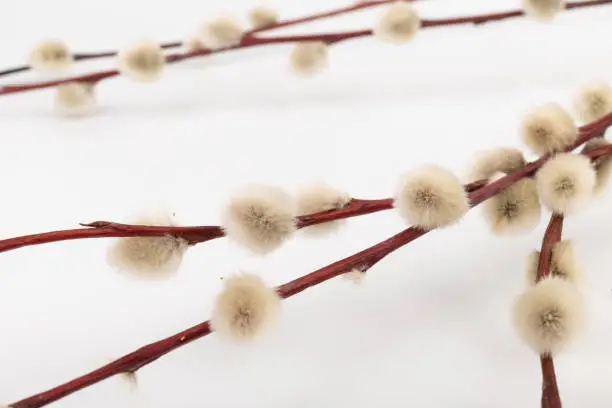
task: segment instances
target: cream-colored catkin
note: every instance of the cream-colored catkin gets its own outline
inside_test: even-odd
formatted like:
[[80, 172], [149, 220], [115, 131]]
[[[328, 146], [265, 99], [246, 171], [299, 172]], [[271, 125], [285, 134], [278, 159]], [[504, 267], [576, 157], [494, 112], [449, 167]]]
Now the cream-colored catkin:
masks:
[[394, 201], [394, 205], [400, 215], [408, 224], [427, 229], [446, 227], [458, 222], [469, 209], [469, 201], [463, 186], [455, 175], [447, 169], [436, 165], [426, 165], [402, 176], [398, 185]]
[[574, 113], [577, 118], [584, 123], [588, 123], [593, 122], [612, 112], [612, 86], [604, 82], [596, 82], [584, 86], [574, 97]]
[[342, 278], [353, 283], [353, 284], [358, 285], [362, 284], [366, 276], [366, 271], [364, 271], [358, 268], [355, 268], [348, 272], [341, 275]]
[[290, 66], [293, 72], [298, 75], [304, 77], [309, 77], [319, 73], [327, 67], [328, 61], [328, 47], [326, 43], [321, 41], [312, 41], [295, 44], [290, 56]]
[[130, 46], [120, 51], [118, 55], [119, 63], [119, 70], [121, 74], [135, 81], [146, 83], [155, 81], [160, 78], [164, 71], [166, 60], [163, 50], [158, 44], [152, 41], [141, 41]]
[[249, 20], [252, 28], [256, 30], [268, 28], [274, 25], [278, 22], [279, 17], [277, 11], [269, 7], [265, 6], [260, 6], [253, 9], [249, 12]]
[[[351, 202], [351, 197], [346, 193], [330, 186], [328, 184], [320, 182], [301, 189], [298, 193], [296, 198], [298, 210], [298, 215], [308, 215], [321, 212], [340, 209], [345, 207]], [[339, 227], [344, 224], [345, 220], [335, 220], [302, 228], [303, 233], [313, 236], [320, 236], [335, 232]]]
[[[513, 184], [487, 200], [482, 204], [486, 221], [494, 234], [501, 235], [513, 234], [532, 231], [539, 224], [541, 217], [541, 207], [537, 191], [536, 181], [531, 178], [524, 178]], [[505, 175], [504, 173], [497, 173], [492, 179], [492, 181], [496, 180]]]
[[244, 31], [240, 24], [232, 17], [228, 16], [223, 16], [208, 22], [203, 26], [200, 38], [204, 45], [206, 47], [214, 50], [231, 47], [238, 45], [243, 37]]
[[566, 348], [580, 333], [584, 325], [585, 315], [585, 306], [583, 296], [573, 283], [558, 277], [548, 277], [543, 279], [536, 284], [527, 288], [515, 301], [513, 311], [515, 329], [520, 338], [539, 355], [550, 355], [555, 356]]
[[[594, 193], [601, 194], [610, 181], [612, 173], [612, 155], [604, 155], [591, 161], [596, 173], [596, 181], [594, 189]], [[586, 142], [582, 150], [583, 154], [584, 153], [603, 147], [610, 146], [610, 142], [603, 138], [595, 138]]]
[[537, 21], [544, 22], [551, 22], [565, 7], [565, 0], [523, 0], [522, 2], [524, 10], [527, 16]]
[[384, 42], [395, 44], [401, 44], [409, 41], [415, 37], [421, 26], [421, 21], [419, 16], [412, 6], [408, 3], [403, 1], [398, 1], [387, 8], [379, 19], [373, 30], [374, 36]]
[[523, 142], [535, 153], [539, 155], [556, 152], [560, 151], [572, 144], [576, 140], [578, 133], [578, 129], [571, 116], [564, 108], [555, 103], [550, 103], [539, 106], [524, 116], [520, 126], [520, 130]]
[[211, 319], [211, 328], [222, 338], [238, 342], [253, 340], [268, 331], [276, 322], [280, 312], [281, 300], [274, 288], [269, 288], [259, 276], [252, 274], [241, 274], [224, 279], [224, 287], [221, 293], [217, 296]]
[[62, 71], [70, 68], [73, 63], [73, 57], [67, 45], [62, 40], [51, 39], [39, 43], [31, 50], [28, 60], [31, 67], [36, 70], [51, 72]]
[[64, 115], [73, 116], [78, 116], [85, 115], [91, 112], [96, 105], [96, 101], [94, 89], [95, 85], [92, 83], [74, 82], [62, 84], [57, 86], [55, 90], [55, 105], [57, 110]]
[[[118, 238], [108, 251], [107, 260], [111, 266], [133, 278], [152, 280], [166, 279], [176, 274], [189, 244], [185, 239], [172, 236], [146, 236], [144, 237], [132, 237]], [[149, 214], [138, 219], [133, 223], [137, 225], [160, 226], [176, 226], [174, 220], [171, 215], [164, 213]]]
[[596, 182], [596, 173], [591, 161], [583, 155], [567, 153], [560, 153], [549, 160], [540, 168], [536, 174], [537, 187], [541, 202], [552, 212], [569, 215], [575, 212], [584, 206], [592, 196]]
[[195, 36], [189, 36], [183, 41], [182, 45], [186, 52], [193, 52], [200, 51], [206, 49], [206, 48], [203, 42], [199, 37]]
[[501, 147], [482, 151], [477, 153], [474, 158], [474, 163], [470, 171], [469, 179], [472, 181], [487, 179], [491, 178], [495, 173], [500, 172], [508, 174], [518, 170], [524, 166], [526, 162], [522, 151], [516, 148], [506, 147]]
[[291, 237], [296, 230], [296, 222], [297, 210], [295, 200], [282, 189], [263, 185], [253, 184], [245, 187], [231, 197], [224, 210], [222, 220], [222, 225], [229, 239], [242, 246], [254, 253], [261, 255], [266, 254], [278, 248]]
[[[575, 256], [571, 240], [565, 240], [555, 244], [552, 249], [549, 270], [549, 276], [561, 278], [567, 280], [573, 284], [580, 285], [584, 282], [583, 274]], [[537, 281], [537, 274], [540, 255], [540, 251], [535, 250], [527, 257], [526, 274], [527, 285], [534, 285]]]

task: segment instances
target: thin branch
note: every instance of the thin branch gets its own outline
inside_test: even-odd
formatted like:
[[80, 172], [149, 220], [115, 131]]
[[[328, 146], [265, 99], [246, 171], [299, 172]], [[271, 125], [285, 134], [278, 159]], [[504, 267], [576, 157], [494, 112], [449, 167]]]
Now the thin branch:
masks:
[[[337, 33], [327, 33], [304, 35], [282, 36], [262, 38], [254, 35], [245, 35], [238, 45], [217, 50], [211, 50], [207, 49], [184, 53], [170, 54], [166, 56], [167, 62], [172, 63], [225, 52], [267, 45], [320, 41], [330, 44], [334, 44], [352, 39], [368, 37], [373, 35], [373, 29], [360, 30]], [[103, 80], [118, 76], [120, 74], [118, 70], [109, 70], [76, 76], [60, 80], [46, 81], [36, 83], [16, 85], [7, 85], [0, 88], [0, 96], [49, 88], [71, 82], [97, 83]], [[474, 15], [465, 17], [440, 19], [425, 19], [421, 21], [422, 28], [442, 27], [469, 24], [481, 24], [487, 22], [498, 21], [524, 16], [523, 10], [513, 10], [504, 12]], [[612, 0], [595, 0], [574, 2], [565, 4], [568, 10], [584, 8], [608, 4], [612, 4]], [[372, 3], [363, 3], [367, 5]]]
[[[185, 239], [190, 245], [194, 245], [225, 236], [222, 226], [189, 226], [185, 227], [167, 226], [149, 226], [124, 224], [106, 221], [96, 221], [91, 223], [81, 224], [84, 228], [54, 231], [0, 240], [0, 253], [24, 247], [62, 241], [79, 239], [98, 238], [169, 236]], [[352, 199], [346, 207], [336, 210], [332, 210], [310, 215], [298, 216], [296, 222], [298, 228], [302, 228], [331, 221], [364, 215], [393, 208], [393, 198], [374, 200]], [[468, 189], [473, 189], [479, 182], [468, 185]]]
[[[339, 16], [356, 11], [379, 6], [394, 2], [398, 0], [380, 0], [355, 4], [350, 6], [318, 13], [303, 17], [281, 21], [269, 26], [251, 30], [245, 32], [244, 36], [250, 36], [256, 33], [271, 31], [276, 29], [298, 25], [304, 23], [312, 22], [331, 17]], [[92, 60], [118, 56], [118, 50], [104, 51], [80, 53], [72, 54], [74, 61]], [[0, 71], [0, 77], [4, 77], [12, 74], [30, 71], [32, 67], [27, 65], [4, 69]], [[184, 43], [180, 41], [159, 43], [161, 49], [173, 49], [181, 47]], [[412, 2], [417, 0], [400, 0], [403, 1]]]
[[[562, 232], [564, 219], [563, 215], [553, 213], [550, 220], [542, 241], [537, 271], [537, 281], [541, 280], [549, 275], [553, 246], [561, 241]], [[542, 387], [541, 408], [561, 408], [561, 403], [555, 371], [553, 358], [549, 355], [541, 355], [540, 358], [543, 382]]]
[[[221, 226], [171, 227], [157, 227], [122, 224], [108, 221], [97, 221], [92, 223], [80, 224], [87, 228], [55, 231], [17, 237], [0, 240], [0, 253], [28, 246], [77, 239], [146, 236], [173, 236], [185, 239], [193, 245], [225, 236]], [[393, 208], [393, 198], [373, 200], [353, 199], [346, 207], [336, 210], [332, 210], [310, 215], [298, 216], [296, 222], [298, 229], [322, 223], [364, 215]], [[464, 185], [466, 192], [470, 193], [471, 204], [476, 205], [496, 194], [525, 177], [531, 176], [549, 159], [550, 155], [544, 155], [539, 159], [526, 165], [518, 171], [487, 185], [487, 180], [480, 180]], [[582, 127], [576, 141], [565, 150], [574, 150], [590, 139], [598, 136], [608, 127], [612, 124], [612, 113]], [[582, 154], [593, 160], [600, 157], [612, 154], [612, 146], [605, 146]]]
[[[36, 408], [44, 406], [80, 390], [114, 376], [124, 373], [132, 373], [176, 349], [193, 341], [211, 334], [210, 322], [206, 321], [167, 338], [145, 346], [98, 369], [51, 389], [11, 404], [11, 408]], [[367, 270], [391, 253], [429, 232], [416, 227], [411, 227], [381, 242], [355, 254], [317, 270], [311, 273], [277, 287], [277, 291], [282, 298], [287, 298], [356, 268]], [[506, 176], [486, 185], [479, 181], [466, 187], [472, 191], [468, 195], [472, 208], [525, 177], [531, 176], [550, 156], [546, 155], [541, 158]], [[603, 129], [612, 124], [612, 113], [582, 128], [589, 129], [581, 133], [575, 143], [565, 150], [571, 151], [598, 134]], [[552, 362], [544, 359], [542, 365], [546, 394], [546, 398], [553, 398], [551, 389], [556, 383], [550, 373], [554, 373]], [[552, 221], [553, 227], [547, 228], [547, 235], [554, 238], [560, 236], [560, 227]], [[388, 207], [391, 203], [381, 200], [381, 206]], [[543, 408], [560, 408], [560, 406], [550, 405]], [[546, 248], [543, 243], [542, 253], [547, 253]], [[544, 239], [544, 244], [549, 245], [549, 239]], [[611, 148], [605, 154], [612, 154]], [[605, 153], [599, 151], [599, 158]]]

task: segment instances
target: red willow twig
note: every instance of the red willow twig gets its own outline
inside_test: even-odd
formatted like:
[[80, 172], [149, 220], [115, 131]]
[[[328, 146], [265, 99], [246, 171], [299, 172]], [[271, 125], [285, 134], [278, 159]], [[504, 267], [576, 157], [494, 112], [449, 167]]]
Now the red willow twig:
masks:
[[[222, 226], [189, 226], [185, 227], [167, 226], [152, 226], [134, 225], [105, 221], [96, 221], [91, 223], [81, 224], [84, 228], [54, 231], [23, 236], [0, 240], [0, 253], [24, 247], [62, 241], [93, 238], [104, 238], [162, 236], [172, 236], [185, 239], [190, 245], [194, 245], [226, 236]], [[332, 221], [360, 216], [393, 208], [393, 198], [367, 200], [352, 198], [348, 205], [340, 209], [326, 211], [314, 214], [300, 216], [296, 217], [296, 224], [298, 229]], [[467, 192], [475, 191], [486, 184], [486, 180], [479, 180], [463, 186]]]
[[[225, 236], [221, 226], [166, 227], [133, 225], [104, 221], [97, 221], [90, 223], [82, 224], [85, 228], [54, 231], [11, 238], [0, 240], [0, 253], [24, 247], [68, 240], [95, 238], [108, 238], [146, 236], [172, 236], [185, 239], [191, 246]], [[327, 222], [364, 215], [393, 208], [393, 198], [375, 200], [353, 199], [346, 207], [336, 210], [332, 210], [310, 215], [297, 216], [297, 227], [301, 228]], [[568, 147], [568, 151], [573, 150], [592, 138], [599, 136], [612, 124], [612, 113], [596, 121], [585, 125], [579, 128], [580, 133], [575, 143]], [[479, 202], [491, 196], [482, 196], [489, 193], [481, 188], [486, 184], [486, 180], [479, 180], [463, 186], [468, 193], [473, 193], [472, 202]], [[595, 149], [583, 154], [592, 159], [607, 155], [612, 153], [612, 145]], [[532, 174], [550, 157], [546, 155], [533, 162], [526, 165], [522, 170]], [[525, 176], [522, 171], [507, 176], [512, 184]], [[503, 186], [495, 191], [493, 196], [506, 187]]]
[[[359, 3], [350, 6], [314, 14], [309, 16], [281, 21], [269, 26], [247, 31], [244, 35], [247, 36], [280, 28], [288, 27], [332, 17], [338, 16], [352, 12], [365, 9], [379, 6], [398, 1], [398, 0], [375, 0], [375, 1]], [[82, 53], [76, 53], [72, 55], [74, 61], [91, 60], [117, 56], [119, 51], [114, 50], [112, 51], [105, 51]], [[10, 68], [0, 71], [0, 77], [4, 77], [16, 73], [26, 72], [32, 69], [29, 65], [24, 65], [18, 67]], [[181, 47], [184, 43], [180, 41], [174, 41], [172, 42], [159, 43], [162, 49], [172, 49]], [[412, 2], [417, 0], [399, 0], [400, 1]]]
[[[172, 236], [186, 240], [190, 245], [194, 245], [225, 236], [225, 232], [221, 226], [192, 226], [188, 227], [131, 225], [105, 221], [96, 221], [91, 223], [81, 224], [84, 228], [54, 231], [0, 240], [0, 252], [9, 251], [23, 247], [61, 241], [91, 238], [97, 238], [163, 236]], [[298, 216], [296, 220], [297, 228], [302, 228], [331, 221], [364, 215], [393, 208], [393, 198], [373, 200], [352, 199], [348, 205], [340, 209], [327, 211], [315, 214]], [[483, 184], [480, 182], [469, 184], [468, 188], [473, 189]]]
[[[11, 408], [39, 408], [47, 405], [82, 389], [119, 374], [133, 373], [178, 348], [212, 333], [210, 321], [206, 321], [174, 335], [142, 347], [110, 363], [70, 381], [43, 392], [12, 403]], [[314, 286], [357, 268], [363, 271], [369, 269], [389, 254], [429, 232], [416, 227], [410, 227], [391, 237], [362, 251], [277, 287], [277, 293], [283, 298], [288, 298]], [[545, 155], [539, 159], [504, 177], [485, 185], [480, 184], [480, 188], [476, 188], [468, 194], [471, 207], [475, 207], [523, 178], [532, 176], [551, 156]], [[575, 143], [564, 150], [572, 151], [590, 139], [599, 136], [603, 130], [612, 124], [612, 113], [584, 127]], [[556, 384], [552, 362], [544, 359], [542, 365], [546, 395], [549, 399], [552, 385]], [[588, 156], [594, 158], [612, 154], [612, 146], [592, 150]], [[543, 243], [542, 254], [549, 253]], [[542, 408], [561, 408], [554, 405], [546, 406]], [[553, 245], [545, 238], [546, 245]], [[540, 263], [544, 262], [540, 257]], [[547, 230], [548, 235], [552, 236]]]
[[[549, 275], [553, 245], [561, 241], [563, 225], [563, 215], [553, 213], [543, 238], [538, 265], [537, 274], [537, 282]], [[542, 387], [541, 408], [561, 408], [561, 402], [558, 388], [553, 359], [550, 355], [541, 355], [540, 358], [543, 381]]]
[[[328, 33], [304, 35], [282, 36], [262, 38], [254, 35], [246, 35], [238, 45], [217, 50], [206, 49], [184, 53], [170, 54], [165, 57], [169, 64], [194, 58], [265, 45], [282, 44], [318, 41], [333, 44], [352, 39], [367, 37], [373, 35], [373, 30], [368, 29], [336, 33]], [[74, 82], [97, 83], [106, 79], [118, 76], [121, 73], [117, 70], [106, 70], [72, 77], [60, 80], [47, 81], [29, 84], [15, 85], [7, 85], [0, 88], [0, 96], [54, 87], [66, 83]], [[421, 19], [422, 28], [441, 27], [468, 24], [482, 24], [486, 22], [498, 21], [524, 16], [523, 10], [512, 10], [504, 12], [475, 15], [464, 17], [440, 19]], [[591, 1], [579, 1], [565, 4], [567, 9], [578, 9], [608, 4], [612, 4], [612, 0], [595, 0]]]

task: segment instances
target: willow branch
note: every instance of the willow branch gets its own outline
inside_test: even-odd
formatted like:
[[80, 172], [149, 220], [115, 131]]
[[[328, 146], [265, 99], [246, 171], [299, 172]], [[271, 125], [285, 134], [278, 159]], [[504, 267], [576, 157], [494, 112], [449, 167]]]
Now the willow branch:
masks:
[[[549, 275], [553, 246], [561, 241], [563, 225], [563, 215], [553, 213], [543, 238], [540, 253], [537, 271], [537, 281], [541, 280]], [[543, 382], [542, 384], [541, 408], [561, 408], [561, 402], [557, 382], [553, 358], [549, 355], [541, 355], [540, 359]]]
[[[207, 49], [184, 53], [169, 54], [165, 57], [169, 64], [196, 58], [254, 47], [269, 45], [321, 41], [330, 44], [334, 44], [353, 39], [369, 37], [373, 35], [373, 30], [369, 29], [350, 31], [335, 33], [326, 33], [305, 35], [281, 36], [263, 38], [252, 35], [245, 35], [238, 45], [217, 50]], [[115, 77], [121, 74], [118, 70], [108, 70], [71, 77], [65, 79], [18, 85], [7, 85], [0, 88], [0, 96], [49, 88], [71, 82], [97, 83], [103, 80]], [[524, 16], [524, 12], [520, 10], [512, 10], [510, 11], [475, 15], [463, 17], [440, 19], [423, 19], [421, 23], [423, 28], [443, 27], [468, 24], [482, 24], [486, 22], [499, 21]], [[596, 0], [592, 1], [580, 1], [565, 4], [568, 10], [584, 8], [608, 4], [612, 4], [612, 0]], [[373, 3], [364, 3], [365, 7]]]
[[[134, 225], [105, 221], [96, 221], [91, 223], [81, 224], [84, 228], [63, 230], [41, 233], [0, 240], [0, 253], [24, 247], [62, 241], [93, 238], [143, 237], [170, 236], [185, 239], [190, 245], [194, 245], [225, 236], [222, 226], [189, 226], [185, 227], [167, 226], [154, 226]], [[309, 215], [298, 216], [296, 219], [297, 229], [314, 225], [337, 220], [364, 215], [393, 208], [393, 198], [374, 200], [352, 199], [347, 206], [342, 208]], [[468, 190], [477, 187], [481, 181], [467, 185]]]
[[[225, 236], [222, 226], [168, 227], [158, 227], [122, 224], [108, 221], [98, 221], [82, 225], [86, 228], [64, 230], [41, 233], [0, 240], [0, 253], [28, 246], [76, 239], [130, 237], [141, 236], [172, 236], [185, 239], [191, 246]], [[386, 210], [393, 209], [393, 198], [375, 200], [353, 199], [346, 207], [310, 215], [298, 216], [296, 222], [298, 229], [322, 223], [364, 215]], [[516, 172], [510, 174], [488, 185], [486, 180], [480, 180], [464, 185], [465, 190], [469, 193], [472, 205], [476, 205], [496, 194], [525, 177], [533, 175], [551, 156], [545, 155], [539, 159], [528, 164]], [[579, 135], [574, 143], [565, 150], [572, 151], [590, 139], [601, 135], [612, 123], [612, 113], [598, 120], [581, 127]], [[612, 155], [612, 145], [595, 149], [583, 154], [593, 160], [599, 157]]]
[[[107, 221], [97, 221], [89, 223], [82, 223], [83, 228], [46, 232], [0, 240], [0, 253], [28, 246], [71, 240], [95, 238], [148, 237], [172, 236], [186, 240], [190, 245], [194, 245], [226, 236], [221, 226], [187, 226], [183, 227], [171, 226], [151, 226], [124, 224]], [[353, 198], [344, 208], [296, 217], [296, 225], [298, 229], [333, 221], [365, 215], [394, 208], [392, 198], [368, 200]], [[472, 192], [486, 184], [486, 180], [480, 180], [465, 185], [466, 192]]]
[[[346, 14], [356, 11], [379, 6], [397, 1], [398, 0], [378, 0], [369, 2], [355, 4], [350, 6], [322, 12], [303, 17], [281, 21], [269, 26], [247, 31], [244, 36], [249, 36], [254, 34], [297, 25]], [[80, 53], [76, 53], [72, 55], [74, 61], [79, 61], [100, 59], [118, 56], [118, 50], [104, 51]], [[4, 77], [13, 74], [30, 71], [32, 67], [28, 65], [18, 66], [19, 67], [8, 68], [0, 71], [0, 77]], [[184, 43], [181, 41], [173, 41], [159, 44], [162, 49], [173, 49], [181, 47]], [[412, 2], [417, 0], [401, 0], [403, 1]]]

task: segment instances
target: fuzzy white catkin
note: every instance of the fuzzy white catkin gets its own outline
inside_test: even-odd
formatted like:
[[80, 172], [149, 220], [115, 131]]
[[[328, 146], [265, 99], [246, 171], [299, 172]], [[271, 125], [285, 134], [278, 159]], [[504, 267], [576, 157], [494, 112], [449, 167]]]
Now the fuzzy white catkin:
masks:
[[323, 41], [313, 41], [311, 42], [303, 42], [295, 45], [290, 56], [290, 65], [293, 72], [298, 75], [305, 77], [313, 76], [326, 68], [328, 60], [328, 47]]
[[36, 70], [52, 72], [66, 70], [73, 64], [73, 57], [68, 47], [63, 41], [52, 39], [41, 42], [31, 50], [28, 60], [30, 66]]
[[[316, 213], [326, 211], [344, 208], [351, 200], [349, 195], [324, 183], [317, 183], [300, 190], [296, 198], [298, 210], [298, 215], [307, 215]], [[335, 232], [346, 220], [337, 220], [335, 221], [327, 222], [310, 226], [302, 229], [303, 233], [315, 236], [319, 236]]]
[[196, 36], [189, 36], [183, 41], [182, 45], [186, 52], [191, 52], [198, 51], [202, 50], [206, 48], [200, 38]]
[[118, 56], [119, 64], [119, 70], [121, 74], [135, 81], [142, 82], [152, 82], [160, 78], [163, 73], [166, 63], [165, 55], [161, 47], [157, 43], [150, 41], [141, 41], [126, 48], [120, 51]]
[[[599, 157], [592, 161], [592, 164], [596, 173], [596, 182], [594, 192], [598, 194], [602, 192], [609, 182], [612, 174], [612, 155]], [[586, 142], [581, 152], [588, 152], [601, 147], [610, 146], [610, 142], [603, 138], [595, 138]]]
[[518, 170], [525, 165], [525, 160], [523, 154], [519, 149], [502, 147], [483, 151], [477, 153], [469, 177], [471, 181], [486, 179], [491, 178], [496, 172], [500, 172], [508, 174]]
[[556, 277], [547, 277], [529, 288], [515, 300], [513, 311], [515, 330], [521, 339], [538, 354], [555, 356], [577, 337], [583, 327], [585, 318], [585, 309], [584, 300], [578, 289], [569, 281]]
[[[583, 280], [583, 275], [580, 267], [577, 262], [574, 254], [572, 242], [568, 240], [564, 240], [555, 244], [552, 248], [549, 271], [549, 276], [565, 279], [574, 284], [582, 284]], [[536, 284], [537, 280], [537, 272], [539, 261], [540, 251], [533, 251], [527, 258], [526, 276], [527, 284], [532, 285]]]
[[[185, 239], [168, 236], [161, 236], [159, 237], [132, 237], [120, 238], [109, 248], [107, 259], [110, 265], [129, 276], [139, 279], [159, 280], [168, 278], [176, 273], [182, 261], [184, 254], [188, 248], [188, 243]], [[136, 220], [135, 225], [160, 226], [175, 226], [171, 216], [167, 214], [151, 214]]]
[[598, 83], [592, 83], [585, 86], [580, 90], [574, 98], [574, 113], [577, 118], [584, 123], [587, 123], [595, 121], [612, 112], [612, 86], [603, 82]]
[[341, 275], [343, 279], [347, 280], [351, 282], [356, 285], [362, 284], [366, 276], [366, 272], [361, 270], [357, 268], [354, 269]]
[[382, 41], [393, 44], [400, 44], [410, 41], [417, 33], [421, 26], [421, 22], [419, 16], [410, 4], [402, 1], [399, 1], [388, 7], [379, 19], [373, 30], [374, 35]]
[[225, 16], [210, 21], [204, 24], [201, 31], [201, 40], [205, 47], [215, 50], [235, 46], [239, 44], [243, 36], [243, 29], [238, 22], [231, 17]]
[[402, 176], [395, 197], [394, 204], [400, 215], [408, 223], [426, 229], [430, 229], [448, 226], [457, 222], [469, 210], [469, 203], [467, 195], [458, 178], [451, 171], [436, 165], [426, 165]]
[[55, 105], [57, 110], [63, 114], [70, 116], [80, 116], [90, 113], [96, 104], [94, 88], [94, 84], [90, 83], [76, 82], [69, 82], [71, 83], [62, 84], [57, 86], [55, 92]]
[[222, 338], [235, 341], [244, 341], [253, 340], [261, 335], [269, 329], [276, 323], [281, 308], [281, 300], [274, 288], [267, 287], [261, 278], [252, 274], [241, 274], [224, 279], [224, 287], [222, 291], [217, 297], [211, 319], [211, 327]]
[[246, 187], [241, 191], [233, 195], [224, 209], [222, 225], [229, 239], [248, 249], [254, 253], [263, 255], [276, 249], [289, 239], [296, 230], [295, 218], [297, 214], [297, 209], [294, 201], [284, 190], [274, 187], [253, 184]]
[[264, 6], [260, 6], [253, 9], [249, 12], [249, 19], [252, 29], [260, 29], [267, 28], [272, 26], [278, 22], [278, 15], [277, 11], [269, 7]]
[[563, 214], [572, 214], [586, 204], [591, 197], [596, 183], [596, 174], [590, 160], [582, 155], [567, 153], [562, 153], [557, 155], [544, 164], [536, 174], [538, 193], [543, 204], [552, 212]]
[[523, 119], [521, 125], [521, 133], [523, 142], [536, 154], [542, 154], [556, 152], [561, 150], [568, 146], [576, 140], [578, 133], [578, 129], [571, 116], [566, 110], [556, 103], [549, 103], [538, 107], [526, 115]]
[[[538, 225], [541, 217], [541, 207], [537, 192], [536, 181], [530, 178], [524, 178], [503, 190], [483, 203], [483, 208], [485, 217], [493, 233], [500, 235], [512, 234], [531, 231]], [[505, 175], [502, 173], [497, 173], [491, 180], [496, 180]]]
[[523, 0], [523, 7], [526, 15], [535, 20], [542, 22], [549, 22], [553, 20], [559, 12], [563, 10], [565, 6], [565, 0]]

